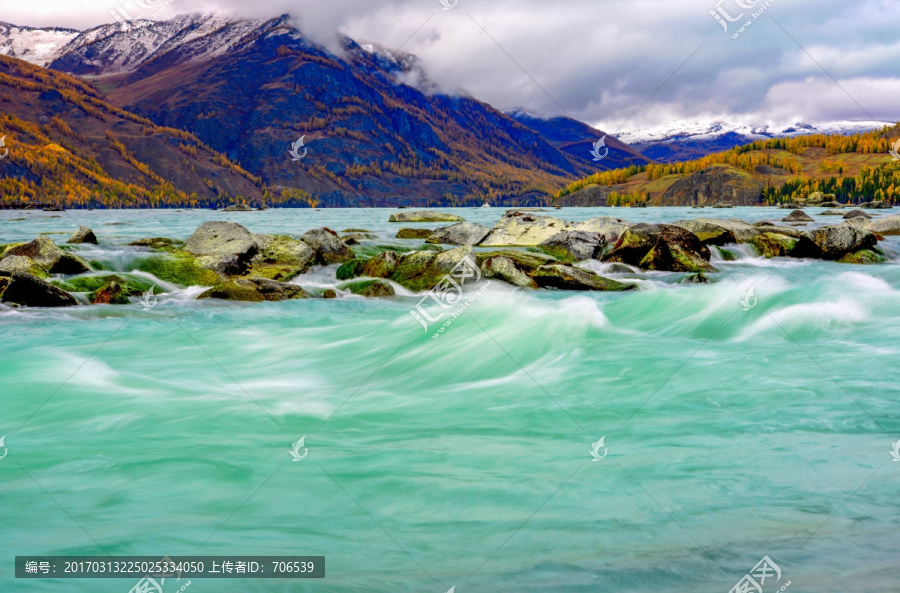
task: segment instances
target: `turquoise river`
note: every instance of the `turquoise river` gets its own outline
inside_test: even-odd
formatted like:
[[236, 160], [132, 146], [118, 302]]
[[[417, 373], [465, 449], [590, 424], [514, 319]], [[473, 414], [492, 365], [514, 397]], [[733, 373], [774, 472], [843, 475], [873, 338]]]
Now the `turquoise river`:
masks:
[[[515, 290], [499, 282], [465, 288], [478, 298], [436, 339], [409, 314], [421, 298], [406, 291], [388, 300], [351, 296], [263, 304], [197, 301], [201, 288], [170, 286], [155, 306], [88, 306], [65, 309], [0, 309], [0, 467], [0, 592], [130, 592], [139, 579], [15, 579], [15, 555], [325, 555], [325, 580], [218, 580], [166, 581], [163, 592], [503, 592], [728, 593], [767, 555], [782, 573], [761, 585], [765, 593], [896, 593], [900, 588], [900, 471], [891, 446], [900, 439], [900, 240], [892, 236], [880, 244], [891, 260], [885, 265], [859, 266], [807, 260], [761, 259], [745, 247], [735, 248], [737, 261], [714, 261], [720, 271], [708, 285], [678, 284], [685, 274], [634, 274], [639, 291], [613, 294]], [[298, 235], [317, 227], [369, 229], [379, 237], [356, 248], [392, 245], [411, 250], [422, 242], [393, 239], [399, 226], [438, 227], [389, 223], [390, 210], [271, 210], [262, 212], [158, 211], [0, 212], [0, 244], [28, 240], [44, 232], [60, 244], [82, 223], [93, 228], [101, 244], [74, 246], [75, 253], [126, 273], [149, 253], [125, 244], [143, 236], [185, 239], [205, 220], [232, 220], [256, 232]], [[549, 213], [573, 221], [611, 213], [630, 221], [667, 222], [700, 215], [776, 221], [788, 211], [772, 209], [571, 209]], [[313, 292], [337, 285], [333, 265], [293, 280]], [[493, 226], [502, 209], [451, 209], [471, 221]], [[292, 445], [304, 436], [304, 459], [293, 461]], [[809, 208], [818, 225], [837, 221]], [[603, 274], [604, 263], [583, 264]]]

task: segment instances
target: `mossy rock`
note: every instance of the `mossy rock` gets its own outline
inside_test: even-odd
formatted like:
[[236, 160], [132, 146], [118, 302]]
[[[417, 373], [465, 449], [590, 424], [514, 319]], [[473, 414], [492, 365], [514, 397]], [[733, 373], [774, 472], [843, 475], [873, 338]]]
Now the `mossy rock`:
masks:
[[49, 277], [47, 270], [32, 259], [25, 256], [17, 256], [13, 255], [0, 259], [0, 270], [10, 275], [15, 271], [19, 271], [27, 273], [39, 278], [45, 279]]
[[132, 246], [149, 247], [155, 249], [162, 249], [175, 247], [183, 244], [182, 241], [161, 237], [157, 237], [153, 238], [147, 238], [134, 241], [127, 245]]
[[169, 255], [163, 255], [149, 258], [138, 265], [138, 269], [152, 274], [163, 281], [170, 282], [184, 286], [213, 286], [219, 283], [221, 279], [217, 273], [211, 270], [201, 267], [193, 256], [184, 252], [176, 252]]
[[339, 267], [336, 274], [337, 280], [349, 280], [361, 276], [363, 268], [368, 261], [367, 259], [357, 258], [346, 262]]
[[523, 251], [511, 250], [500, 250], [481, 252], [476, 252], [476, 260], [480, 268], [483, 265], [484, 261], [491, 258], [502, 257], [509, 259], [515, 264], [517, 268], [521, 269], [527, 273], [533, 272], [543, 265], [551, 264], [557, 262], [556, 258], [539, 251]]
[[354, 294], [370, 298], [395, 296], [395, 292], [393, 287], [389, 283], [382, 280], [369, 280], [365, 281], [354, 282], [341, 285], [338, 288], [342, 290], [347, 290]]
[[795, 251], [800, 243], [800, 239], [777, 233], [767, 232], [759, 235], [751, 239], [749, 243], [753, 245], [761, 255], [766, 258], [785, 257], [792, 255]]
[[840, 263], [844, 263], [865, 265], [878, 264], [883, 263], [887, 261], [885, 257], [873, 250], [863, 249], [846, 255], [837, 261]]
[[715, 247], [724, 261], [728, 261], [730, 262], [737, 261], [737, 258], [733, 252], [727, 249], [720, 247]]
[[435, 253], [424, 251], [418, 251], [406, 255], [400, 261], [391, 279], [411, 290], [417, 291], [428, 290], [437, 285], [447, 272], [434, 271], [431, 267], [437, 257]]
[[428, 239], [432, 235], [434, 231], [429, 229], [401, 228], [398, 232], [396, 238], [401, 239]]
[[90, 300], [92, 304], [101, 304], [126, 305], [130, 303], [128, 296], [128, 292], [124, 286], [116, 281], [112, 281], [102, 287], [91, 293]]
[[316, 255], [312, 249], [303, 242], [285, 235], [254, 235], [259, 247], [258, 253], [252, 258], [250, 274], [257, 277], [267, 278], [272, 280], [287, 281], [306, 272], [315, 261]]
[[70, 279], [63, 283], [65, 287], [55, 284], [60, 287], [70, 292], [93, 292], [98, 290], [110, 283], [115, 282], [124, 288], [129, 295], [133, 296], [137, 296], [145, 292], [156, 285], [145, 279], [132, 275], [105, 274], [101, 275], [78, 276]]
[[259, 302], [268, 301], [272, 302], [310, 298], [309, 294], [299, 286], [262, 278], [236, 278], [216, 285], [200, 295], [198, 299], [214, 299], [249, 302]]

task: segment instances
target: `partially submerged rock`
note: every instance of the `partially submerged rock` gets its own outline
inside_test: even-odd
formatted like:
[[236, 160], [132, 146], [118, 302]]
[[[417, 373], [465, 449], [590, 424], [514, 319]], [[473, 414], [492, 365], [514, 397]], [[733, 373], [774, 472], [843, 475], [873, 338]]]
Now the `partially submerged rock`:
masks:
[[708, 219], [699, 218], [691, 220], [680, 220], [671, 224], [685, 229], [697, 236], [704, 245], [715, 245], [719, 246], [737, 242], [733, 232], [721, 224], [712, 222]]
[[354, 252], [344, 243], [336, 232], [326, 227], [312, 230], [302, 235], [301, 240], [311, 247], [316, 252], [318, 264], [326, 265], [343, 263], [352, 260], [355, 256]]
[[750, 242], [757, 250], [761, 256], [768, 258], [781, 257], [810, 257], [815, 254], [815, 246], [810, 239], [804, 237], [800, 238], [790, 236], [774, 232], [765, 232], [753, 238]]
[[793, 210], [790, 214], [782, 219], [783, 222], [799, 222], [804, 223], [809, 222], [813, 222], [814, 220], [811, 216], [807, 215], [804, 211], [800, 210]]
[[233, 278], [213, 287], [200, 295], [198, 299], [215, 299], [253, 302], [294, 300], [309, 298], [310, 296], [304, 289], [299, 286], [264, 278], [253, 277], [249, 278]]
[[890, 204], [883, 201], [873, 201], [871, 202], [863, 203], [859, 205], [859, 208], [866, 209], [889, 209], [893, 207]]
[[89, 227], [82, 225], [74, 232], [66, 242], [70, 244], [98, 244], [98, 240], [93, 232]]
[[35, 262], [34, 260], [25, 256], [9, 255], [0, 260], [0, 272], [6, 272], [10, 274], [17, 271], [24, 272], [39, 278], [45, 278], [49, 276], [46, 270]]
[[128, 243], [129, 246], [149, 247], [155, 249], [161, 249], [175, 246], [183, 244], [183, 242], [171, 239], [169, 238], [157, 237], [155, 238], [149, 238], [141, 239]]
[[603, 261], [624, 263], [649, 270], [684, 272], [716, 271], [709, 261], [711, 255], [708, 247], [702, 244], [697, 236], [683, 228], [672, 225], [662, 225], [639, 224], [626, 230], [614, 249], [604, 256]]
[[900, 235], [900, 215], [893, 215], [867, 222], [864, 228], [870, 232], [884, 236]]
[[306, 272], [316, 262], [317, 254], [306, 242], [283, 235], [265, 235], [255, 234], [253, 237], [258, 247], [257, 253], [253, 256], [251, 263], [250, 274], [254, 276], [283, 281], [291, 279]]
[[340, 290], [347, 290], [354, 294], [370, 298], [374, 298], [395, 296], [395, 291], [393, 287], [390, 283], [383, 280], [369, 280], [365, 281], [354, 282], [339, 286]]
[[33, 307], [64, 307], [77, 305], [76, 299], [67, 293], [47, 282], [30, 274], [16, 270], [11, 275], [5, 289], [0, 297], [0, 302]]
[[398, 232], [396, 238], [401, 239], [428, 239], [434, 231], [430, 229], [401, 228]]
[[860, 217], [870, 219], [873, 217], [871, 215], [862, 210], [857, 209], [853, 209], [842, 214], [844, 219], [850, 219]]
[[465, 220], [461, 217], [448, 213], [432, 211], [409, 211], [392, 214], [389, 219], [390, 222], [461, 222]]
[[848, 253], [838, 260], [839, 263], [843, 263], [867, 265], [883, 263], [887, 260], [883, 255], [875, 251], [867, 249], [863, 249], [852, 253]]
[[52, 240], [45, 236], [40, 236], [30, 242], [8, 248], [5, 252], [5, 257], [14, 256], [22, 256], [30, 258], [50, 274], [79, 274], [90, 270], [89, 264], [81, 258], [62, 250], [54, 244]]
[[224, 212], [248, 212], [254, 210], [249, 205], [243, 204], [237, 204], [235, 205], [231, 205], [221, 210]]
[[488, 278], [495, 278], [512, 285], [523, 288], [537, 288], [538, 286], [536, 282], [524, 272], [516, 266], [515, 262], [507, 257], [501, 256], [494, 256], [484, 260], [481, 266], [483, 277]]
[[538, 268], [532, 275], [533, 280], [541, 287], [581, 291], [622, 291], [635, 289], [634, 285], [620, 283], [614, 280], [602, 277], [592, 272], [566, 264], [550, 264]]
[[238, 224], [224, 221], [209, 221], [201, 225], [191, 236], [184, 245], [183, 250], [197, 257], [197, 264], [201, 267], [225, 275], [242, 275], [248, 270], [251, 261], [258, 251], [258, 245], [253, 235], [244, 227]]
[[90, 300], [92, 304], [108, 304], [121, 305], [130, 303], [128, 292], [122, 285], [115, 281], [112, 281], [90, 294]]
[[842, 218], [845, 214], [846, 213], [842, 210], [838, 209], [829, 209], [819, 214], [822, 216], [842, 216]]
[[845, 222], [838, 225], [823, 227], [812, 232], [813, 240], [818, 247], [824, 259], [838, 260], [848, 254], [862, 250], [870, 250], [876, 247], [877, 239], [874, 233]]
[[460, 223], [447, 227], [436, 229], [428, 238], [426, 242], [434, 244], [463, 245], [476, 245], [482, 242], [492, 230], [488, 227], [468, 222], [460, 222]]
[[536, 216], [518, 211], [510, 211], [505, 214], [486, 238], [482, 241], [481, 246], [536, 246], [548, 240], [561, 231], [569, 230], [572, 225], [560, 219], [546, 216]]

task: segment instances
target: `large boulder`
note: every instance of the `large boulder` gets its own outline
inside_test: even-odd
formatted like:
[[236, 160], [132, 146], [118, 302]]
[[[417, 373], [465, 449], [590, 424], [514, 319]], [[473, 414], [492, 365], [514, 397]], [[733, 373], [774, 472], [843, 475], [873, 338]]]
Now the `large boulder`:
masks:
[[859, 209], [854, 209], [843, 213], [843, 218], [848, 220], [859, 217], [870, 219], [873, 217], [869, 214]]
[[490, 233], [482, 242], [480, 246], [537, 246], [549, 239], [561, 231], [574, 230], [572, 224], [557, 218], [544, 216], [536, 216], [529, 213], [518, 211], [509, 211], [503, 216]]
[[304, 273], [317, 261], [317, 254], [306, 242], [283, 235], [274, 235], [256, 234], [252, 235], [258, 246], [257, 253], [252, 257], [250, 274], [257, 277], [269, 278], [273, 280], [286, 281]]
[[488, 278], [494, 278], [518, 287], [525, 288], [537, 288], [537, 283], [524, 272], [516, 266], [515, 262], [507, 257], [499, 256], [494, 256], [484, 260], [481, 266], [483, 277]]
[[592, 272], [566, 264], [548, 264], [539, 268], [531, 276], [540, 287], [568, 290], [585, 291], [589, 290], [596, 291], [621, 291], [635, 289], [635, 285], [625, 284], [598, 275]]
[[626, 229], [630, 228], [634, 224], [614, 217], [606, 216], [602, 216], [589, 219], [585, 221], [571, 224], [571, 228], [567, 230], [595, 233], [599, 234], [606, 244], [613, 245], [617, 242]]
[[867, 222], [864, 228], [868, 231], [883, 236], [900, 235], [900, 215], [893, 215]]
[[253, 277], [249, 278], [233, 278], [213, 287], [200, 295], [198, 299], [215, 299], [254, 302], [295, 300], [308, 298], [311, 296], [300, 286], [263, 278]]
[[14, 246], [5, 251], [5, 257], [14, 256], [23, 256], [31, 259], [51, 274], [79, 274], [90, 270], [89, 264], [81, 258], [65, 251], [56, 246], [51, 239], [42, 235], [30, 242]]
[[369, 259], [362, 267], [358, 275], [375, 278], [390, 278], [398, 268], [399, 264], [399, 258], [397, 253], [390, 251], [385, 251]]
[[687, 230], [697, 236], [704, 245], [713, 245], [720, 246], [736, 242], [735, 233], [718, 222], [712, 222], [708, 219], [694, 219], [690, 220], [680, 220], [671, 224], [678, 226]]
[[873, 201], [871, 202], [863, 203], [859, 205], [859, 208], [866, 209], [889, 209], [893, 207], [890, 204], [883, 201]]
[[390, 215], [389, 222], [461, 222], [465, 220], [461, 217], [448, 213], [432, 211], [405, 211]]
[[211, 221], [202, 224], [189, 238], [183, 246], [184, 251], [197, 257], [197, 263], [200, 267], [211, 270], [223, 275], [240, 275], [246, 273], [252, 259], [258, 252], [258, 245], [253, 235], [243, 226], [232, 222], [216, 221]]
[[[447, 275], [454, 273], [454, 281], [461, 284], [475, 281], [476, 277], [481, 272], [475, 269], [476, 263], [475, 253], [471, 246], [463, 246], [436, 254], [432, 252], [414, 252], [404, 255], [399, 261], [396, 269], [390, 279], [413, 291], [429, 290], [438, 285]], [[471, 264], [462, 262], [467, 259]]]
[[0, 260], [0, 272], [5, 272], [9, 274], [18, 271], [27, 273], [39, 278], [44, 278], [48, 277], [47, 271], [32, 259], [25, 256], [10, 255]]
[[563, 231], [554, 235], [538, 246], [549, 254], [559, 259], [576, 262], [594, 258], [600, 254], [607, 244], [606, 240], [598, 233], [579, 231]]
[[709, 248], [703, 244], [697, 236], [683, 228], [667, 224], [654, 225], [642, 223], [634, 226], [625, 231], [613, 250], [604, 256], [603, 261], [624, 263], [649, 270], [684, 272], [716, 271], [709, 262], [710, 256]]
[[775, 232], [764, 232], [749, 241], [759, 252], [762, 256], [767, 258], [782, 257], [813, 257], [816, 253], [816, 247], [809, 238], [803, 237], [798, 238]]
[[[736, 242], [740, 243], [744, 243], [760, 233], [758, 229], [752, 225], [736, 218], [723, 219], [715, 218], [698, 218], [691, 221], [680, 221], [674, 224], [682, 227], [695, 234], [694, 229], [700, 231], [706, 235], [707, 240], [718, 232], [714, 229], [718, 228], [730, 232]], [[726, 240], [729, 235], [725, 235]], [[699, 239], [701, 235], [697, 235]]]
[[98, 244], [98, 240], [93, 232], [89, 227], [82, 225], [74, 232], [66, 242], [70, 244]]
[[425, 242], [435, 244], [464, 245], [477, 245], [486, 238], [491, 231], [489, 227], [467, 222], [462, 222], [448, 227], [436, 229]]
[[838, 225], [823, 227], [815, 230], [812, 234], [813, 240], [820, 251], [824, 259], [837, 260], [850, 253], [868, 249], [875, 249], [877, 242], [877, 238], [873, 233], [849, 223], [845, 222]]
[[344, 243], [336, 232], [328, 228], [321, 228], [309, 231], [302, 236], [301, 240], [309, 245], [316, 252], [318, 264], [326, 265], [346, 262], [355, 258], [354, 252]]
[[76, 299], [67, 293], [47, 282], [25, 272], [15, 271], [11, 275], [5, 290], [0, 298], [0, 302], [35, 307], [64, 307], [77, 305]]
[[415, 251], [403, 255], [395, 271], [390, 279], [412, 290], [427, 290], [434, 286], [433, 278], [427, 274], [429, 269], [437, 255], [435, 252], [427, 251]]

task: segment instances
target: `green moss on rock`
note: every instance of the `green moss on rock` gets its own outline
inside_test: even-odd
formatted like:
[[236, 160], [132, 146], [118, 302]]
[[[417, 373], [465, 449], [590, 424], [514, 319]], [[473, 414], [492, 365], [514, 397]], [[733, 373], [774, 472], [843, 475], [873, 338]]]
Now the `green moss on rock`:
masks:
[[361, 275], [363, 267], [364, 267], [368, 260], [360, 258], [356, 258], [341, 265], [336, 272], [336, 276], [338, 280], [349, 280], [357, 277]]
[[140, 263], [139, 269], [152, 274], [163, 281], [175, 283], [184, 286], [213, 286], [220, 282], [220, 277], [214, 271], [201, 267], [192, 255], [182, 252], [176, 252], [169, 255], [163, 255], [149, 258]]

